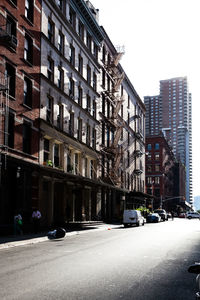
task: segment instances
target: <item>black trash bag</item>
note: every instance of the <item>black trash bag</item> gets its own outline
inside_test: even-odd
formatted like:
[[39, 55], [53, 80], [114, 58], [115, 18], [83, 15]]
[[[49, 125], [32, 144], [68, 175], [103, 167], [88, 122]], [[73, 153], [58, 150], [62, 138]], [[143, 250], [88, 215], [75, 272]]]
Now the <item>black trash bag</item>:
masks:
[[48, 234], [48, 238], [51, 239], [57, 239], [65, 237], [66, 232], [65, 229], [64, 229], [60, 227], [52, 231], [49, 231]]

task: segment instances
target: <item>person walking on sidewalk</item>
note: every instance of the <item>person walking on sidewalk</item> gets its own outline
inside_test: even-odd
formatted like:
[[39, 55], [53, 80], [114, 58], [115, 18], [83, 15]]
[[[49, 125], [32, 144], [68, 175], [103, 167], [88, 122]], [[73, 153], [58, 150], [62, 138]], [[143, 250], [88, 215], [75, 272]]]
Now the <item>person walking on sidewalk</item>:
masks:
[[34, 233], [37, 234], [39, 232], [40, 228], [41, 213], [40, 212], [36, 207], [33, 211], [32, 215], [33, 227]]
[[23, 234], [22, 225], [23, 225], [22, 218], [21, 214], [17, 212], [16, 211], [14, 218], [14, 235], [20, 234], [21, 235]]

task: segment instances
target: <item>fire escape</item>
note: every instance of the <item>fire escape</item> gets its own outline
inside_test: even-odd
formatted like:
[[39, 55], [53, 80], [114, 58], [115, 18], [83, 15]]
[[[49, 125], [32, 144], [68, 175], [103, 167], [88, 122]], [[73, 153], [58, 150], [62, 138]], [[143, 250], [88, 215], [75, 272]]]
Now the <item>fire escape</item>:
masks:
[[8, 129], [9, 123], [9, 78], [4, 73], [0, 72], [0, 184], [1, 186], [2, 164], [3, 164], [2, 160], [2, 156], [4, 156], [4, 167], [6, 170], [7, 164], [8, 142], [8, 133], [9, 127]]
[[107, 161], [112, 161], [112, 165], [111, 169], [107, 170], [104, 180], [117, 186], [121, 186], [121, 177], [118, 173], [122, 157], [123, 152], [122, 147], [118, 144], [122, 133], [123, 127], [123, 121], [121, 117], [120, 119], [119, 112], [122, 104], [124, 100], [123, 96], [119, 96], [119, 92], [120, 86], [124, 78], [124, 73], [119, 71], [118, 65], [122, 55], [123, 55], [124, 51], [120, 50], [112, 59], [105, 64], [105, 68], [111, 79], [112, 85], [110, 91], [107, 90], [103, 92], [107, 99], [111, 104], [113, 109], [111, 114], [107, 117], [103, 116], [103, 121], [108, 124], [112, 130], [113, 135], [111, 140], [109, 140], [107, 146], [102, 148], [103, 153], [107, 156]]

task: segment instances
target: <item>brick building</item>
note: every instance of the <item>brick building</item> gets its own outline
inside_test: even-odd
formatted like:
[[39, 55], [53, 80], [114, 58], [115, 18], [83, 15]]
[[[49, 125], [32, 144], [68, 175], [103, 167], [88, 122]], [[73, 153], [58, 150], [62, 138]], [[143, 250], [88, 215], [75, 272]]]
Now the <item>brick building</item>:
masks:
[[37, 206], [42, 214], [42, 225], [62, 224], [67, 221], [74, 222], [97, 220], [120, 220], [124, 206], [124, 199], [128, 199], [131, 190], [143, 193], [145, 189], [144, 160], [144, 129], [145, 107], [119, 63], [121, 53], [115, 48], [104, 30], [98, 23], [98, 12], [89, 1], [78, 0], [62, 1], [36, 1], [30, 0], [24, 1], [4, 0], [0, 10], [0, 22], [1, 96], [1, 150], [0, 154], [1, 162], [1, 198], [0, 202], [1, 226], [12, 225], [15, 210], [21, 211], [24, 221], [24, 228], [28, 230], [32, 208]]
[[32, 1], [2, 0], [0, 8], [0, 95], [0, 161], [0, 221], [1, 224], [12, 224], [15, 210], [22, 211], [24, 218], [24, 223], [29, 222], [29, 214], [33, 206], [38, 205], [38, 181], [39, 147], [39, 115], [40, 93], [40, 82], [39, 78], [40, 68], [40, 37], [41, 7], [40, 0]]
[[[176, 160], [172, 151], [163, 135], [157, 136], [147, 136], [146, 139], [146, 193], [151, 194], [155, 197], [154, 199], [153, 208], [155, 209], [161, 207], [168, 208], [168, 204], [171, 202], [166, 201], [167, 199], [179, 196], [179, 191], [177, 183], [179, 182], [179, 170], [177, 169], [177, 165]], [[185, 194], [182, 195], [185, 196]]]

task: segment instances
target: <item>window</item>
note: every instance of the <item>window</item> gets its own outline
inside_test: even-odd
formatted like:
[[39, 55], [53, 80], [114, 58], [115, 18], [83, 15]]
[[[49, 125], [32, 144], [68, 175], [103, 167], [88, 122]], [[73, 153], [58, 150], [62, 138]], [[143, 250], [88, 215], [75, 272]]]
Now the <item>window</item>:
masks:
[[95, 58], [96, 58], [97, 61], [98, 59], [98, 46], [94, 43], [93, 53]]
[[16, 48], [17, 46], [17, 36], [16, 25], [16, 21], [9, 15], [7, 15], [6, 24], [6, 32], [12, 37], [11, 42], [12, 43], [8, 45], [12, 47], [12, 48]]
[[131, 152], [127, 151], [127, 167], [131, 166], [130, 165], [130, 153]]
[[147, 150], [152, 150], [152, 145], [150, 144], [147, 145]]
[[[7, 145], [11, 148], [14, 148], [14, 122], [15, 124], [14, 118], [14, 114], [10, 112], [9, 113], [8, 129], [8, 134], [7, 138], [8, 138], [6, 142], [5, 140], [5, 145], [9, 144]], [[5, 138], [6, 140], [6, 136], [5, 134]]]
[[57, 0], [57, 4], [60, 10], [63, 12], [64, 8], [64, 1], [62, 0]]
[[74, 113], [72, 112], [70, 113], [69, 126], [69, 135], [73, 136], [74, 134]]
[[72, 154], [71, 150], [68, 150], [67, 161], [67, 172], [71, 172], [71, 174], [73, 170], [72, 159]]
[[155, 165], [155, 171], [158, 172], [160, 171], [160, 165]]
[[26, 77], [24, 79], [24, 104], [30, 107], [32, 106], [32, 81]]
[[106, 74], [104, 69], [102, 69], [102, 87], [105, 88], [105, 82]]
[[25, 0], [25, 17], [33, 23], [33, 13], [34, 11], [33, 0]]
[[82, 141], [82, 119], [78, 118], [78, 124], [77, 139], [80, 141]]
[[89, 147], [90, 145], [90, 126], [88, 123], [86, 126], [86, 143]]
[[78, 31], [79, 37], [82, 38], [80, 39], [84, 41], [84, 27], [83, 23], [79, 20]]
[[45, 138], [44, 141], [44, 146], [43, 157], [43, 161], [46, 162], [50, 159], [50, 145], [49, 140]]
[[53, 123], [53, 98], [49, 96], [47, 96], [47, 115], [46, 113], [47, 120], [46, 118], [47, 122], [52, 123]]
[[51, 43], [54, 43], [54, 38], [55, 26], [51, 19], [49, 19], [48, 22], [48, 38]]
[[87, 93], [86, 105], [86, 109], [90, 114], [91, 110], [91, 98]]
[[33, 42], [31, 38], [26, 34], [25, 33], [24, 48], [24, 59], [28, 62], [32, 64], [33, 62]]
[[155, 143], [155, 150], [159, 150], [159, 143]]
[[54, 166], [57, 167], [61, 166], [60, 165], [59, 152], [59, 144], [54, 144], [54, 150], [53, 148], [54, 152], [54, 160], [53, 163], [54, 161]]
[[70, 98], [74, 99], [74, 94], [75, 84], [73, 79], [71, 77], [69, 80], [69, 94]]
[[90, 178], [94, 178], [95, 176], [95, 171], [94, 166], [95, 168], [94, 164], [94, 160], [91, 160], [90, 163]]
[[155, 177], [155, 184], [159, 184], [160, 182], [160, 177]]
[[47, 69], [47, 76], [49, 80], [53, 82], [54, 80], [54, 61], [49, 57], [48, 56], [48, 60], [47, 64], [48, 62]]
[[96, 92], [97, 84], [97, 77], [94, 71], [93, 74], [93, 88]]
[[92, 115], [95, 119], [96, 117], [96, 102], [94, 98], [93, 103]]
[[78, 62], [78, 70], [81, 75], [83, 75], [83, 59], [81, 55], [79, 53]]
[[5, 76], [9, 77], [10, 81], [9, 88], [9, 95], [15, 98], [15, 89], [16, 79], [16, 75], [15, 71], [16, 72], [14, 67], [8, 63], [6, 63]]
[[152, 157], [151, 153], [148, 153], [147, 156], [147, 160], [151, 160], [152, 158]]
[[85, 177], [89, 176], [88, 175], [88, 160], [86, 157], [84, 161]]
[[152, 172], [152, 165], [147, 165], [147, 172]]
[[155, 160], [157, 160], [157, 162], [160, 158], [160, 157], [159, 153], [155, 153]]
[[31, 154], [31, 125], [29, 123], [25, 122], [24, 121], [23, 128], [23, 152], [28, 153], [26, 154]]
[[103, 122], [102, 127], [102, 145], [105, 145], [105, 125]]
[[74, 10], [70, 7], [69, 12], [69, 22], [74, 28], [75, 30], [76, 26], [76, 14]]
[[63, 90], [64, 88], [64, 70], [63, 72], [62, 67], [58, 67], [58, 87]]
[[147, 177], [147, 184], [152, 184], [152, 177]]
[[130, 96], [128, 94], [128, 108], [130, 108]]
[[105, 116], [105, 96], [106, 95], [102, 94], [102, 112]]
[[96, 149], [96, 131], [94, 127], [92, 130], [92, 148]]
[[87, 80], [88, 84], [91, 84], [91, 69], [89, 65], [87, 65]]
[[63, 105], [60, 104], [59, 107], [59, 112], [57, 116], [57, 127], [61, 130], [63, 130]]
[[86, 44], [89, 50], [91, 51], [92, 41], [91, 35], [87, 32], [87, 37]]
[[79, 174], [79, 155], [80, 154], [76, 153], [74, 155], [75, 171], [75, 174]]
[[105, 62], [106, 58], [106, 50], [104, 46], [103, 45], [102, 56], [102, 61]]
[[108, 74], [107, 77], [107, 90], [110, 91], [110, 78]]
[[75, 66], [75, 48], [71, 45], [70, 44], [69, 58], [70, 63], [74, 66]]
[[83, 92], [82, 88], [79, 86], [78, 89], [78, 103], [81, 107], [82, 106], [82, 102]]
[[64, 34], [63, 36], [62, 32], [59, 31], [58, 38], [58, 49], [63, 55], [64, 53]]

